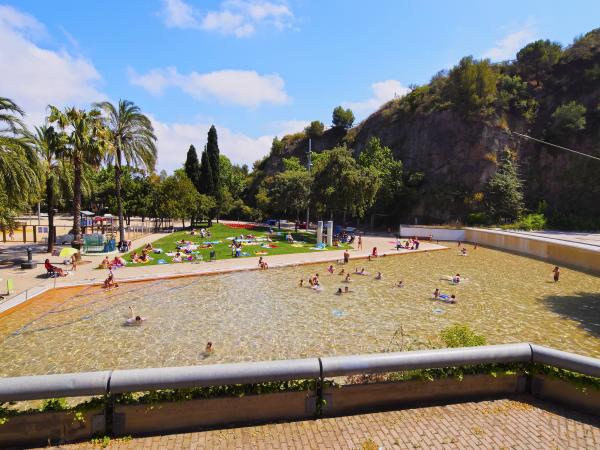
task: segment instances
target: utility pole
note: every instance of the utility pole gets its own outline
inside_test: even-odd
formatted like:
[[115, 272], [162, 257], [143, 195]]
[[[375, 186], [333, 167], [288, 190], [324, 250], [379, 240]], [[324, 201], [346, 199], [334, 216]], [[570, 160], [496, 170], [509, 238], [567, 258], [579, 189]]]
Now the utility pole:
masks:
[[[307, 167], [308, 173], [310, 176], [312, 163], [311, 162], [311, 140], [310, 137], [308, 142], [307, 161]], [[307, 206], [306, 215], [306, 230], [308, 233], [309, 227], [309, 214], [310, 192], [310, 185], [309, 183], [308, 190]]]

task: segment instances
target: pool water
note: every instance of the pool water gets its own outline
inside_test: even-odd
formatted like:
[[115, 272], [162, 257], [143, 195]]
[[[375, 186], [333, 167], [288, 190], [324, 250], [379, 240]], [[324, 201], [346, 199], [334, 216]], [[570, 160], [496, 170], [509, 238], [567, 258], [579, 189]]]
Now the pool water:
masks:
[[[466, 324], [487, 338], [488, 343], [531, 342], [600, 358], [600, 277], [562, 268], [559, 283], [552, 282], [552, 264], [487, 248], [469, 249], [468, 257], [459, 256], [454, 243], [449, 250], [384, 257], [372, 262], [364, 260], [351, 261], [346, 270], [365, 267], [368, 276], [351, 276], [350, 293], [336, 296], [335, 290], [345, 286], [340, 275], [329, 275], [324, 264], [126, 284], [107, 292], [98, 287], [73, 288], [47, 293], [0, 319], [0, 376], [10, 376], [139, 367], [152, 367], [294, 358], [416, 349], [440, 345], [438, 335], [443, 328], [457, 323]], [[320, 274], [322, 291], [298, 287], [298, 280], [316, 272]], [[431, 293], [438, 286], [443, 293], [458, 295], [458, 304], [452, 305], [432, 300]], [[146, 319], [142, 326], [125, 326], [129, 306]], [[456, 287], [441, 278], [458, 273], [469, 279]], [[208, 357], [202, 354], [207, 341], [213, 341], [214, 352]], [[405, 288], [394, 288], [393, 283], [404, 280]], [[373, 279], [377, 271], [383, 272], [384, 280]]]

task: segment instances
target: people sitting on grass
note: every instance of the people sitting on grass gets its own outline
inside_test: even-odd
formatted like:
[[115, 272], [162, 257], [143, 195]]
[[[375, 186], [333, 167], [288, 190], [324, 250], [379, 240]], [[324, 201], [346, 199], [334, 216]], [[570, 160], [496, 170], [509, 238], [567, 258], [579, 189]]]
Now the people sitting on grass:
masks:
[[153, 247], [151, 243], [147, 243], [144, 248], [145, 251], [149, 252], [153, 250]]
[[126, 261], [121, 257], [117, 255], [113, 258], [113, 259], [110, 264], [111, 268], [116, 268], [123, 267], [126, 265]]
[[180, 252], [176, 252], [175, 256], [172, 258], [172, 262], [177, 263], [181, 263], [182, 261], [182, 256]]
[[293, 237], [292, 237], [291, 233], [288, 233], [286, 236], [286, 241], [289, 243], [293, 243], [294, 241]]
[[[111, 265], [110, 257], [106, 256], [105, 257], [102, 261], [98, 267], [98, 268], [103, 269], [109, 269]], [[132, 255], [132, 259], [133, 261], [133, 256], [135, 253], [135, 251]]]
[[50, 259], [46, 259], [44, 265], [44, 266], [48, 272], [52, 272], [57, 275], [61, 277], [63, 277], [67, 275], [67, 273], [62, 269], [58, 267], [51, 264], [49, 260]]

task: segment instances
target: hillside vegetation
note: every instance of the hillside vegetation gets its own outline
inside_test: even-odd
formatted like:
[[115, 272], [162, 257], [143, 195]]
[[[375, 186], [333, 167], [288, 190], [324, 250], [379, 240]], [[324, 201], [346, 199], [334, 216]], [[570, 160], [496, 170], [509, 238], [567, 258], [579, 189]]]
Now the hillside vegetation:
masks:
[[406, 222], [439, 222], [502, 223], [513, 222], [531, 213], [544, 214], [550, 227], [596, 229], [600, 224], [600, 162], [527, 140], [512, 133], [518, 132], [600, 157], [600, 28], [576, 39], [567, 47], [545, 40], [533, 42], [519, 51], [516, 60], [494, 64], [467, 56], [450, 70], [437, 73], [428, 84], [413, 87], [405, 97], [392, 100], [354, 128], [347, 109], [335, 108], [332, 128], [325, 130], [320, 122], [314, 122], [303, 132], [274, 140], [270, 156], [255, 164], [246, 197], [251, 206], [293, 216], [304, 204], [297, 202], [291, 209], [287, 199], [283, 205], [273, 203], [273, 190], [281, 185], [281, 177], [293, 178], [294, 166], [298, 177], [306, 164], [308, 139], [312, 138], [314, 187], [311, 199], [318, 213], [344, 220], [353, 217], [369, 219], [380, 226]]

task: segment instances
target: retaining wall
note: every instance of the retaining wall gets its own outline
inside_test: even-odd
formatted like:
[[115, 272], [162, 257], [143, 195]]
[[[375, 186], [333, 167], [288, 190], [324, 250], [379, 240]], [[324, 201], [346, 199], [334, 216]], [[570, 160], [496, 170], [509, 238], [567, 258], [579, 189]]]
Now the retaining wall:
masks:
[[399, 230], [400, 237], [407, 237], [407, 238], [416, 236], [420, 238], [427, 238], [431, 235], [433, 240], [448, 241], [465, 241], [465, 231], [462, 229], [452, 229], [439, 227], [424, 227], [405, 225], [400, 225]]
[[600, 274], [600, 249], [581, 244], [566, 242], [558, 242], [554, 240], [541, 237], [525, 235], [500, 231], [471, 228], [465, 228], [465, 241], [481, 244], [498, 249], [512, 251], [546, 260], [555, 264], [568, 266], [589, 272]]

